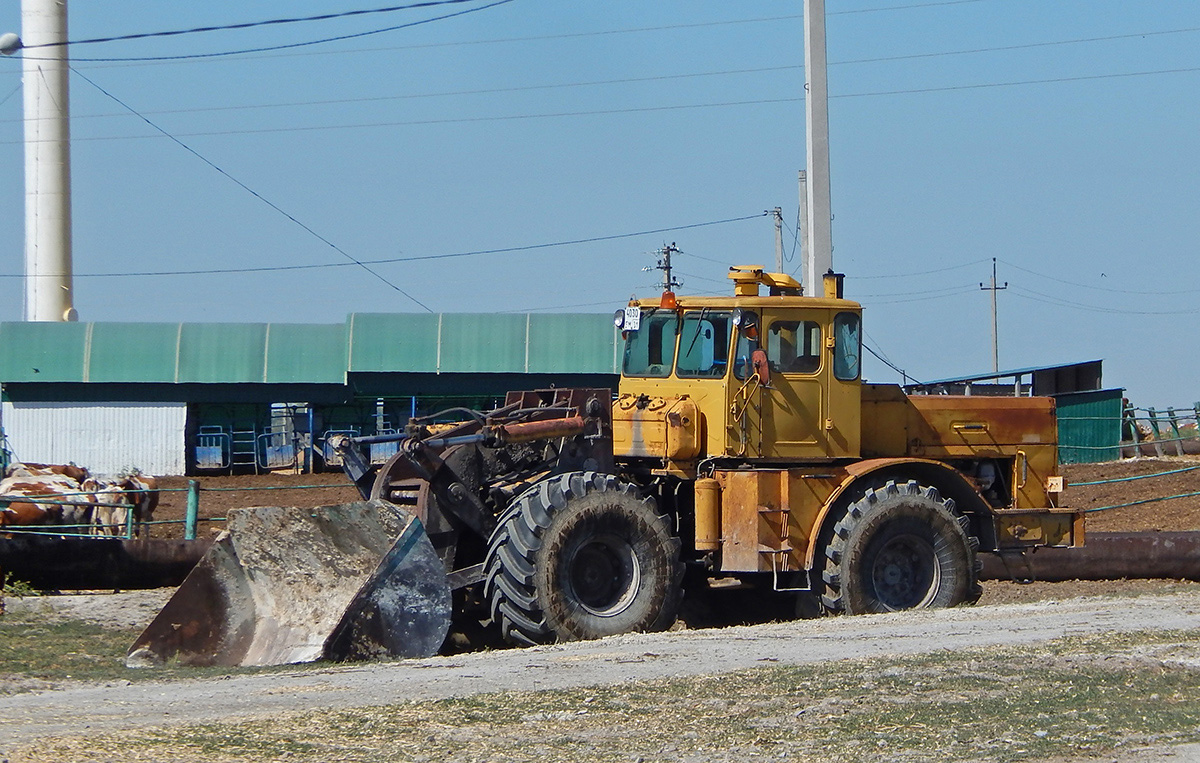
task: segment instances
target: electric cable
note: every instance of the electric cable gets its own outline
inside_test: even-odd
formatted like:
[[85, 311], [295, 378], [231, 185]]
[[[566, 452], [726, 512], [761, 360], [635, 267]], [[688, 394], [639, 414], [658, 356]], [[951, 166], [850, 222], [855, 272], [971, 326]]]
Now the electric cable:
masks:
[[898, 273], [879, 275], [857, 275], [853, 276], [855, 280], [892, 279], [921, 276], [939, 273], [947, 272], [968, 267], [981, 263], [990, 261], [987, 258], [981, 258], [972, 261], [946, 267], [928, 270], [905, 273]]
[[[319, 263], [315, 264], [161, 271], [89, 273], [75, 273], [73, 278], [112, 278], [135, 277], [186, 276], [295, 271], [346, 267], [358, 264], [367, 265], [388, 264], [531, 251], [557, 247], [616, 240], [738, 222], [760, 218], [760, 214], [632, 232], [528, 245], [428, 255], [420, 255], [348, 262]], [[0, 278], [27, 278], [26, 274], [0, 274]]]
[[[10, 92], [1, 99], [0, 100], [0, 107], [6, 102], [14, 95], [21, 90], [23, 85], [19, 82], [18, 85]], [[6, 122], [11, 121], [24, 121], [22, 120], [1, 120]]]
[[1112, 293], [1135, 295], [1158, 296], [1168, 295], [1191, 294], [1200, 292], [1200, 288], [1176, 290], [1161, 290], [1145, 291], [1096, 286], [1067, 280], [1029, 269], [998, 257], [998, 261], [1010, 267], [1038, 277], [1064, 284], [1077, 287]]
[[938, 300], [970, 293], [973, 293], [977, 289], [971, 288], [957, 291], [953, 291], [942, 294], [938, 294], [900, 299], [890, 299], [882, 301], [871, 302], [868, 306], [879, 306]]
[[348, 253], [343, 249], [253, 189], [147, 118], [143, 116], [130, 106], [72, 67], [74, 73], [99, 91], [125, 108], [188, 152], [305, 231], [419, 306], [431, 313], [435, 312], [415, 297]]
[[894, 371], [898, 373], [908, 382], [919, 385], [924, 383], [914, 378], [905, 371], [886, 359], [878, 352], [873, 349], [864, 341], [861, 346], [879, 360]]
[[1143, 315], [1150, 316], [1163, 315], [1188, 315], [1200, 313], [1200, 308], [1177, 310], [1133, 310], [1109, 307], [1104, 307], [1075, 302], [1053, 295], [1049, 295], [1026, 288], [1009, 285], [1015, 296], [1031, 301], [1047, 304], [1059, 307], [1066, 307], [1084, 311], [1115, 315]]
[[[220, 58], [248, 54], [292, 49], [371, 36], [400, 30], [457, 17], [507, 4], [515, 0], [495, 0], [489, 4], [412, 22], [360, 32], [327, 37], [315, 40], [211, 53], [131, 57], [72, 57], [72, 62], [102, 62], [173, 61]], [[471, 0], [448, 0], [452, 2], [466, 2]], [[35, 57], [28, 57], [37, 60], [45, 60]]]
[[322, 21], [359, 16], [372, 15], [444, 5], [459, 4], [477, 0], [426, 0], [418, 3], [380, 8], [355, 10], [300, 17], [281, 18], [251, 22], [244, 22], [147, 33], [138, 33], [96, 38], [90, 38], [24, 46], [24, 49], [70, 46], [176, 36], [217, 31], [238, 30], [260, 27], [315, 21]]
[[[454, 118], [309, 126], [203, 131], [179, 133], [179, 137], [209, 137], [266, 134], [389, 127], [482, 123], [525, 120], [677, 111], [697, 109], [782, 104], [803, 102], [803, 97], [782, 98], [598, 110], [557, 112], [533, 114]], [[990, 83], [831, 95], [830, 99], [875, 97], [961, 91], [967, 90], [1087, 81], [1171, 74], [1200, 72], [1200, 67], [1190, 67], [1149, 71]], [[158, 136], [136, 135], [73, 137], [73, 142], [116, 140], [140, 140]], [[0, 145], [11, 145], [25, 141], [0, 141]]]

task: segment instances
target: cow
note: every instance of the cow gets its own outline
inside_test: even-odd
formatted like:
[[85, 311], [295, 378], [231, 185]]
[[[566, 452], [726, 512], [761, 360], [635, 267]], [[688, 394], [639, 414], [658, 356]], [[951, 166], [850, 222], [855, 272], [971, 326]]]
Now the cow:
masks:
[[83, 495], [78, 477], [86, 478], [86, 470], [73, 465], [12, 464], [6, 471], [6, 477], [0, 481], [0, 506], [3, 506], [0, 525], [74, 525], [76, 530], [87, 530], [91, 523], [92, 514], [91, 499]]
[[126, 492], [126, 502], [131, 503], [134, 516], [135, 533], [140, 535], [149, 533], [149, 526], [159, 502], [158, 484], [156, 478], [150, 475], [146, 475], [134, 470], [123, 477], [122, 485]]
[[18, 464], [9, 467], [0, 483], [0, 527], [15, 525], [71, 525], [71, 531], [106, 536], [124, 536], [131, 520], [136, 535], [146, 534], [159, 500], [157, 479], [136, 469], [112, 476], [90, 475], [87, 469], [74, 465]]
[[80, 467], [73, 463], [65, 465], [15, 462], [8, 466], [5, 472], [5, 477], [55, 476], [64, 477], [77, 483], [81, 482], [89, 476], [86, 468]]
[[91, 511], [90, 532], [96, 535], [118, 537], [125, 536], [128, 519], [130, 499], [126, 495], [123, 481], [93, 477], [89, 477], [80, 485], [81, 491], [87, 494], [86, 499], [93, 504]]
[[[63, 498], [62, 491], [40, 483], [31, 483], [20, 485], [11, 485], [0, 496], [0, 526], [58, 524], [64, 524], [65, 507], [61, 502]], [[74, 519], [73, 515], [68, 519]]]

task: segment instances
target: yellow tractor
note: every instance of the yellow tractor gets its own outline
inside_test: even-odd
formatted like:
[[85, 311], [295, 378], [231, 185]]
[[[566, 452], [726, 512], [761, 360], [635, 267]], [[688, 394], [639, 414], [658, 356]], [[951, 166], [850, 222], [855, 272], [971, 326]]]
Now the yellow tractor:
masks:
[[[515, 644], [535, 644], [667, 628], [675, 621], [685, 579], [698, 585], [722, 579], [816, 598], [824, 612], [853, 614], [956, 605], [979, 598], [977, 552], [1021, 553], [1038, 546], [1075, 546], [1083, 543], [1083, 513], [1060, 506], [1055, 408], [1052, 398], [908, 396], [897, 385], [865, 384], [861, 377], [862, 306], [843, 298], [841, 276], [828, 274], [822, 296], [805, 296], [795, 279], [755, 267], [732, 268], [733, 297], [683, 297], [666, 290], [659, 299], [634, 301], [614, 316], [625, 342], [619, 390], [561, 389], [509, 393], [504, 406], [488, 412], [458, 410], [411, 421], [396, 456], [379, 470], [368, 467], [358, 447], [379, 438], [348, 439], [339, 445], [346, 469], [370, 504], [353, 515], [374, 516], [387, 506], [406, 530], [376, 570], [364, 568], [358, 592], [323, 607], [342, 617], [310, 629], [311, 656], [431, 653], [454, 621], [487, 624]], [[203, 650], [179, 643], [181, 603], [157, 632], [153, 624], [134, 647], [144, 657], [230, 663], [239, 660], [215, 655], [239, 638], [258, 661], [295, 658], [296, 648], [279, 643], [278, 626], [247, 625], [263, 617], [210, 603], [240, 636], [212, 626]], [[289, 575], [241, 569], [227, 558], [199, 568], [200, 583], [179, 589], [186, 599], [237, 589], [222, 601], [273, 598], [245, 592], [254, 580], [294, 576], [295, 558], [279, 552]], [[407, 616], [394, 605], [381, 617], [378, 602], [398, 600], [391, 589], [402, 589], [403, 609], [428, 620], [412, 649], [381, 633]], [[245, 546], [279, 543], [279, 527], [263, 537], [241, 539]], [[317, 520], [316, 534], [341, 532], [339, 523]], [[314, 562], [310, 573], [320, 580], [331, 562]], [[405, 578], [404, 558], [423, 554]]]

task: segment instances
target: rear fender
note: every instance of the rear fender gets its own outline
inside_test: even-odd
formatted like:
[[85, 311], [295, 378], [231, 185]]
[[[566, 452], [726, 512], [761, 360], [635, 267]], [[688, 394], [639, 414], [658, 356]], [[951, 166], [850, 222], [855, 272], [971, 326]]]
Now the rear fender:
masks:
[[833, 527], [849, 505], [870, 488], [880, 487], [889, 480], [915, 480], [921, 484], [937, 488], [943, 497], [953, 499], [959, 511], [972, 519], [973, 535], [982, 532], [990, 537], [983, 542], [989, 542], [992, 531], [990, 522], [979, 522], [976, 517], [990, 514], [989, 505], [973, 484], [960, 472], [942, 462], [924, 459], [904, 458], [865, 459], [846, 467], [847, 477], [830, 495], [818, 514], [815, 524], [817, 531], [811, 534], [805, 556], [805, 569], [812, 569], [821, 547], [828, 539]]

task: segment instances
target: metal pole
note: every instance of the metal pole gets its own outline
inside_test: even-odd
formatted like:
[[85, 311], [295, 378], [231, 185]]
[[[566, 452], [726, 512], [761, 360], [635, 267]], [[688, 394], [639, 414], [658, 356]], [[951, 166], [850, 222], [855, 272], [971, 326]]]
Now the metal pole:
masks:
[[993, 359], [993, 372], [998, 374], [999, 369], [998, 356], [997, 295], [998, 290], [1006, 289], [1008, 285], [1006, 281], [1003, 286], [997, 286], [996, 269], [996, 258], [992, 258], [992, 273], [990, 286], [984, 286], [981, 282], [980, 289], [991, 291], [991, 324]]
[[817, 294], [816, 285], [820, 284], [824, 273], [832, 269], [831, 210], [828, 110], [826, 41], [824, 15], [824, 0], [805, 0], [804, 5], [806, 90], [805, 95], [806, 129], [808, 230], [805, 237], [807, 248], [803, 281]]
[[23, 60], [25, 167], [25, 257], [26, 279], [24, 316], [26, 321], [69, 321], [77, 319], [72, 292], [69, 126], [68, 52], [65, 43], [67, 39], [67, 0], [22, 0], [22, 41], [26, 49]]
[[807, 280], [808, 276], [807, 264], [809, 260], [807, 237], [809, 226], [807, 183], [807, 173], [804, 169], [798, 172], [799, 200], [799, 212], [798, 231], [802, 269], [801, 278], [803, 287], [809, 288], [813, 296], [817, 294], [815, 284]]
[[188, 487], [185, 518], [184, 537], [187, 541], [196, 539], [199, 504], [199, 491], [200, 485], [199, 481], [194, 479], [188, 481]]
[[775, 229], [775, 248], [776, 272], [783, 273], [783, 248], [782, 225], [782, 208], [776, 207], [772, 211], [774, 217]]

